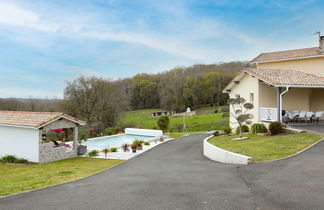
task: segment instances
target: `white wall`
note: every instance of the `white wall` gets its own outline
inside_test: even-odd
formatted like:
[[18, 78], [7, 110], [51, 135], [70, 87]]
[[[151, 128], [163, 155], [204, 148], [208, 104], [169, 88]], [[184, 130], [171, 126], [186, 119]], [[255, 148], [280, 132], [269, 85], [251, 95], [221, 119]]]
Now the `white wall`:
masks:
[[[238, 94], [248, 102], [251, 103], [250, 98], [250, 93], [254, 93], [254, 103], [253, 101], [254, 108], [247, 113], [253, 114], [254, 118], [251, 120], [254, 124], [255, 123], [259, 121], [259, 83], [258, 79], [253, 77], [249, 75], [245, 75], [240, 81], [239, 84], [234, 86], [229, 94], [230, 98], [235, 98], [237, 94]], [[237, 127], [239, 125], [237, 124], [230, 123], [230, 125], [233, 129]], [[230, 115], [230, 122], [236, 122], [234, 118]], [[233, 113], [234, 111], [230, 105], [230, 112]]]
[[24, 158], [32, 162], [39, 162], [39, 133], [38, 129], [26, 128], [11, 127], [5, 126], [0, 126], [0, 157], [7, 155], [14, 155], [19, 158]]
[[214, 136], [210, 136], [210, 137], [206, 138], [203, 143], [203, 154], [208, 158], [215, 161], [223, 163], [234, 164], [247, 164], [251, 162], [252, 162], [252, 158], [250, 157], [239, 154], [222, 149], [211, 144], [208, 141], [209, 138], [213, 137]]

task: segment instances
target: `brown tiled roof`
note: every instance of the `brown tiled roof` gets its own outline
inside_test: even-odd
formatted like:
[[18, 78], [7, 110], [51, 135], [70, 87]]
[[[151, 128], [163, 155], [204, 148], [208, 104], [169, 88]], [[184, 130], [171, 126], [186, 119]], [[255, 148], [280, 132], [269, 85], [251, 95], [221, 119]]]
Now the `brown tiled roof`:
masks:
[[37, 128], [42, 126], [52, 121], [63, 117], [67, 119], [75, 122], [80, 124], [81, 125], [85, 125], [85, 122], [59, 112], [37, 112], [15, 111], [0, 111], [0, 124], [6, 125], [21, 126], [33, 127]]
[[324, 55], [324, 52], [321, 52], [319, 47], [315, 47], [311, 48], [306, 48], [293, 50], [281, 51], [265, 53], [262, 53], [252, 60], [250, 61], [253, 62], [258, 62], [275, 60], [288, 59], [298, 58], [302, 57], [306, 57], [315, 56]]
[[247, 68], [242, 71], [253, 76], [265, 82], [275, 86], [289, 86], [287, 85], [296, 86], [323, 86], [324, 88], [324, 77], [319, 76], [312, 74], [294, 70], [274, 69], [263, 69], [251, 68]]

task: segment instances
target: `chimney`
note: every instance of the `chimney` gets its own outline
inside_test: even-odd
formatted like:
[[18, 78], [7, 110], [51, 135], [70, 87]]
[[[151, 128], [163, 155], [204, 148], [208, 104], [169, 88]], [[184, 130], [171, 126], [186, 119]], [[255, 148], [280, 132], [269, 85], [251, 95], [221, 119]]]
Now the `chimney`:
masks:
[[319, 39], [319, 43], [320, 51], [323, 52], [324, 52], [324, 36], [320, 36]]

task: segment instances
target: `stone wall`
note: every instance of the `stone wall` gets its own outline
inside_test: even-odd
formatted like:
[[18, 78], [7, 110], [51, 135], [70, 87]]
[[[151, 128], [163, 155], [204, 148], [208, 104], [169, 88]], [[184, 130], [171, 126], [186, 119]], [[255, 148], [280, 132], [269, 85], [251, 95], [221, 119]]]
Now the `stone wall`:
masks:
[[69, 149], [63, 146], [58, 147], [54, 147], [54, 143], [50, 142], [51, 143], [43, 143], [39, 145], [39, 163], [45, 163], [60, 160], [65, 159], [72, 158], [77, 156], [75, 151]]

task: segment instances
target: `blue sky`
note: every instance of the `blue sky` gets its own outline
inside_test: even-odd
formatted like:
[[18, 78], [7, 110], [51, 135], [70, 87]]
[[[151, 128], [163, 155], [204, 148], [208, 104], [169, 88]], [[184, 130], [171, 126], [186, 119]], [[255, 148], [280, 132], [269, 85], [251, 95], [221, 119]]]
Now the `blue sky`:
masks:
[[317, 31], [324, 31], [324, 1], [306, 0], [301, 1], [275, 0], [268, 1], [256, 0], [216, 0], [212, 1], [206, 0], [126, 0], [122, 1], [114, 0], [0, 0], [0, 97], [35, 97], [62, 98], [66, 81], [70, 81], [81, 75], [92, 76], [100, 76], [113, 79], [129, 77], [141, 72], [156, 73], [178, 66], [187, 66], [197, 63], [215, 63], [224, 61], [245, 60], [251, 59], [261, 52], [318, 46], [318, 38], [311, 34]]

